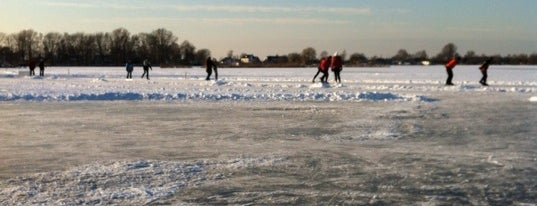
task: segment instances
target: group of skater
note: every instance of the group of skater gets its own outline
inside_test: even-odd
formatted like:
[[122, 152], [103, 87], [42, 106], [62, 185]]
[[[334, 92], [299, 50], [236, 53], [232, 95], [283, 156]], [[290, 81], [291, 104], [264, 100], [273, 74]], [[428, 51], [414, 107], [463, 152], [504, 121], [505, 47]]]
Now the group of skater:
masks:
[[[458, 63], [460, 62], [461, 58], [457, 56], [457, 57], [452, 58], [445, 66], [446, 70], [448, 76], [445, 85], [448, 86], [452, 86], [454, 85], [452, 81], [453, 77], [453, 70]], [[479, 83], [484, 86], [488, 86], [487, 82], [488, 74], [487, 72], [490, 65], [492, 61], [492, 58], [489, 58], [483, 62], [479, 68], [482, 74], [482, 78], [480, 79]]]
[[43, 77], [44, 76], [45, 66], [45, 59], [40, 56], [36, 59], [30, 59], [29, 64], [28, 62], [29, 70], [29, 76], [35, 76], [35, 72], [36, 66], [38, 66], [40, 71], [39, 74], [39, 76]]
[[[340, 74], [343, 67], [343, 62], [341, 57], [336, 53], [332, 56], [323, 57], [319, 65], [317, 73], [314, 76], [312, 81], [314, 84], [318, 75], [322, 73], [322, 76], [320, 77], [321, 83], [328, 83], [329, 72], [330, 67], [335, 76], [334, 81], [341, 84], [341, 79]], [[43, 78], [45, 69], [45, 61], [46, 59], [40, 56], [36, 59], [31, 59], [28, 64], [30, 72], [28, 76], [35, 76], [36, 65], [40, 71], [39, 75]], [[448, 78], [447, 76], [445, 85], [450, 86], [454, 85], [452, 81], [453, 77], [453, 70], [462, 59], [458, 56], [451, 59], [445, 66]], [[206, 69], [207, 75], [206, 80], [210, 80], [214, 70], [215, 80], [218, 80], [218, 68], [216, 59], [209, 57], [206, 60]], [[479, 82], [482, 86], [488, 86], [487, 80], [488, 76], [487, 70], [492, 62], [493, 58], [489, 58], [483, 62], [479, 68], [482, 74], [482, 77]], [[141, 77], [143, 80], [144, 76], [149, 81], [149, 70], [152, 70], [152, 66], [148, 59], [144, 59], [142, 65], [143, 69], [143, 73]], [[132, 79], [132, 73], [134, 69], [134, 64], [130, 60], [126, 62], [127, 79]]]
[[312, 82], [314, 83], [317, 77], [320, 73], [324, 74], [320, 77], [321, 83], [328, 83], [329, 72], [330, 68], [331, 68], [334, 73], [336, 83], [341, 83], [341, 79], [340, 74], [342, 70], [343, 66], [343, 62], [341, 56], [337, 55], [337, 53], [333, 55], [335, 56], [330, 56], [324, 57], [321, 61], [317, 72], [313, 78]]
[[[148, 59], [144, 59], [142, 65], [144, 71], [141, 77], [143, 80], [144, 76], [145, 76], [148, 81], [149, 79], [149, 72], [150, 68], [152, 71], [152, 67]], [[134, 64], [131, 62], [133, 61], [127, 61], [126, 65], [127, 77], [125, 78], [130, 79], [132, 79], [132, 73], [134, 69]]]
[[[331, 68], [334, 73], [335, 77], [335, 82], [341, 84], [341, 79], [340, 74], [342, 70], [342, 59], [337, 53], [332, 56], [328, 56], [322, 59], [318, 67], [318, 71], [314, 76], [312, 82], [315, 83], [315, 80], [320, 73], [324, 74], [320, 77], [321, 83], [328, 83], [329, 69]], [[453, 70], [456, 66], [461, 60], [459, 56], [453, 58], [445, 65], [446, 71], [448, 76], [445, 85], [448, 86], [452, 86], [454, 85], [452, 81], [453, 77]], [[490, 65], [493, 59], [489, 58], [483, 62], [479, 68], [482, 74], [482, 78], [480, 79], [479, 83], [484, 86], [488, 86], [487, 80], [488, 76], [487, 72]]]
[[[218, 76], [217, 65], [216, 60], [211, 59], [211, 57], [208, 57], [206, 61], [206, 68], [207, 75], [206, 80], [210, 80], [213, 70], [215, 74], [215, 80], [218, 80]], [[146, 58], [143, 62], [142, 66], [144, 71], [141, 77], [143, 80], [144, 76], [149, 80], [149, 72], [150, 68], [152, 71], [152, 67], [150, 63]], [[134, 69], [134, 65], [131, 60], [126, 63], [127, 78], [126, 76], [127, 79], [132, 79], [132, 73]]]

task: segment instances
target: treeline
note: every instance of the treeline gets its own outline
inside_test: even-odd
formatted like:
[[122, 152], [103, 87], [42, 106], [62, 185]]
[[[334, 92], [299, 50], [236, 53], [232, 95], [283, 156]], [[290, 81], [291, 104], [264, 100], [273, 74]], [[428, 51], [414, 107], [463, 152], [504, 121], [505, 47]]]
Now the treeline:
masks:
[[[537, 53], [529, 54], [517, 54], [504, 56], [498, 55], [492, 55], [478, 54], [474, 51], [469, 51], [464, 54], [458, 53], [456, 44], [448, 43], [443, 47], [439, 53], [433, 56], [429, 56], [425, 50], [421, 50], [414, 53], [411, 53], [404, 49], [399, 49], [393, 57], [382, 57], [376, 56], [368, 57], [362, 53], [352, 53], [347, 57], [348, 54], [344, 51], [340, 53], [347, 65], [358, 66], [373, 66], [396, 65], [409, 65], [432, 64], [444, 64], [452, 58], [455, 57], [461, 57], [461, 64], [481, 64], [487, 59], [492, 58], [494, 64], [525, 65], [537, 65]], [[314, 58], [316, 55], [316, 50], [310, 47], [303, 50], [301, 54], [289, 54], [296, 57], [296, 59], [300, 61], [299, 56], [306, 63], [318, 63], [322, 57], [330, 55], [325, 51], [320, 52], [319, 59]]]
[[[211, 56], [210, 49], [201, 49], [197, 50], [195, 46], [186, 40], [179, 43], [179, 39], [171, 31], [161, 28], [148, 33], [131, 34], [127, 29], [119, 28], [109, 32], [101, 32], [89, 34], [81, 33], [64, 33], [52, 32], [43, 34], [30, 29], [11, 34], [0, 33], [0, 66], [14, 66], [27, 64], [30, 59], [45, 58], [48, 65], [55, 66], [116, 66], [123, 65], [129, 60], [138, 63], [147, 58], [154, 64], [163, 67], [169, 67], [203, 65], [207, 57]], [[493, 58], [493, 64], [504, 64], [519, 65], [529, 64], [533, 65], [537, 64], [537, 53], [529, 54], [514, 54], [505, 56], [477, 54], [473, 51], [469, 51], [464, 54], [458, 54], [456, 45], [452, 43], [447, 43], [438, 54], [431, 56], [424, 50], [411, 53], [404, 49], [399, 49], [393, 57], [383, 57], [375, 56], [369, 57], [362, 53], [353, 53], [348, 55], [346, 51], [342, 51], [337, 55], [341, 55], [346, 65], [351, 66], [378, 66], [400, 64], [406, 65], [431, 64], [443, 64], [453, 57], [458, 56], [462, 57], [462, 64], [481, 64], [485, 59]], [[327, 51], [317, 52], [314, 48], [308, 47], [299, 52], [295, 52], [281, 56], [269, 56], [263, 61], [252, 55], [241, 54], [240, 56], [233, 56], [233, 51], [229, 52], [227, 57], [223, 58], [220, 62], [223, 66], [246, 66], [250, 65], [257, 66], [310, 66], [318, 64], [323, 57], [330, 55]], [[244, 57], [248, 57], [245, 62]]]
[[113, 66], [124, 65], [126, 61], [140, 62], [147, 58], [151, 60], [153, 64], [164, 66], [187, 66], [197, 64], [201, 64], [210, 54], [209, 49], [202, 49], [196, 50], [195, 46], [186, 40], [179, 44], [178, 39], [172, 32], [162, 28], [154, 30], [150, 33], [131, 34], [127, 29], [119, 28], [111, 32], [102, 33], [102, 32], [90, 34], [82, 33], [65, 33], [51, 32], [44, 35], [31, 29], [8, 35], [0, 33], [0, 63], [3, 65], [25, 65], [30, 59], [45, 58], [48, 65], [61, 66]]

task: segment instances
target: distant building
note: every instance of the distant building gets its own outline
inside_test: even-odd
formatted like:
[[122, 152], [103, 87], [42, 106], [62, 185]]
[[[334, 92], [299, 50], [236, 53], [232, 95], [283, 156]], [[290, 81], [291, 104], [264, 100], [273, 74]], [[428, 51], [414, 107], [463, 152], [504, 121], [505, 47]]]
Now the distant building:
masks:
[[243, 64], [257, 64], [261, 63], [260, 59], [258, 57], [251, 54], [249, 54], [241, 56], [240, 61]]
[[226, 57], [220, 60], [220, 65], [231, 66], [239, 66], [239, 60], [235, 58], [230, 57]]
[[275, 56], [267, 56], [264, 62], [264, 63], [271, 64], [277, 64], [288, 63], [289, 61], [288, 57], [286, 56], [281, 56], [277, 55]]

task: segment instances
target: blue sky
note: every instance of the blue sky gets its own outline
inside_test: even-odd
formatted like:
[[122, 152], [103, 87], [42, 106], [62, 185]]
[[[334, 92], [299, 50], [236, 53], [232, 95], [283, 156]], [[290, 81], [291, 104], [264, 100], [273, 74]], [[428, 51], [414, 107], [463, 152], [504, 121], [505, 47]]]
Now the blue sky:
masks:
[[348, 53], [360, 52], [370, 56], [376, 55], [390, 57], [403, 47], [411, 53], [425, 49], [429, 55], [436, 55], [446, 43], [452, 42], [456, 44], [463, 55], [468, 49], [485, 54], [537, 53], [537, 0], [335, 0], [296, 0], [292, 1], [284, 0], [261, 1], [249, 0], [91, 0], [0, 0], [0, 33], [15, 33], [23, 29], [33, 29], [42, 33], [54, 31], [61, 32], [109, 32], [120, 27], [128, 29], [131, 33], [150, 32], [158, 28], [165, 28], [173, 31], [180, 41], [188, 40], [199, 49], [205, 48], [211, 50], [214, 56], [223, 58], [230, 49], [236, 54], [251, 53], [261, 56], [277, 54], [283, 55], [293, 52], [300, 52], [307, 47], [314, 47], [318, 53], [325, 51], [331, 53], [344, 50]]

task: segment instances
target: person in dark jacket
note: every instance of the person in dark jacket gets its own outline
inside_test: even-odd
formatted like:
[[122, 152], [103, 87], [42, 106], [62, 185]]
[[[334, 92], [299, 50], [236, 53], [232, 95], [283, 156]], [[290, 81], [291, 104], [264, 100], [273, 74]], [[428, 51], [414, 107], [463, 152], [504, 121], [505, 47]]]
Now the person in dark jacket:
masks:
[[488, 86], [487, 82], [487, 78], [488, 76], [487, 71], [491, 62], [492, 62], [492, 58], [490, 58], [486, 60], [479, 68], [482, 74], [482, 77], [479, 83], [484, 86]]
[[207, 81], [210, 80], [210, 76], [212, 75], [213, 68], [214, 68], [216, 75], [215, 73], [215, 77], [216, 81], [218, 77], [217, 70], [215, 62], [210, 58], [212, 57], [208, 57], [206, 61], [206, 69], [207, 75], [206, 79]]
[[453, 58], [445, 65], [448, 76], [447, 80], [446, 81], [446, 85], [450, 86], [455, 85], [452, 83], [453, 75], [453, 71], [452, 71], [455, 66], [459, 63], [460, 59], [460, 57], [456, 57], [454, 58]]
[[143, 79], [145, 75], [148, 81], [149, 79], [149, 69], [153, 70], [152, 69], [150, 62], [146, 59], [143, 62], [143, 69], [144, 71], [141, 77]]
[[45, 60], [44, 58], [40, 58], [38, 66], [39, 66], [40, 72], [40, 76], [42, 77], [44, 76], [45, 66]]
[[127, 79], [132, 79], [132, 74], [134, 67], [133, 63], [130, 61], [128, 61], [126, 65], [127, 77]]
[[331, 66], [333, 73], [334, 71], [335, 79], [336, 83], [340, 83], [341, 85], [341, 81], [340, 72], [341, 74], [343, 64], [341, 56], [337, 55], [337, 52], [336, 54], [333, 58], [332, 56]]
[[29, 76], [33, 76], [35, 75], [36, 61], [34, 59], [30, 59], [29, 62], [28, 67], [29, 65]]

